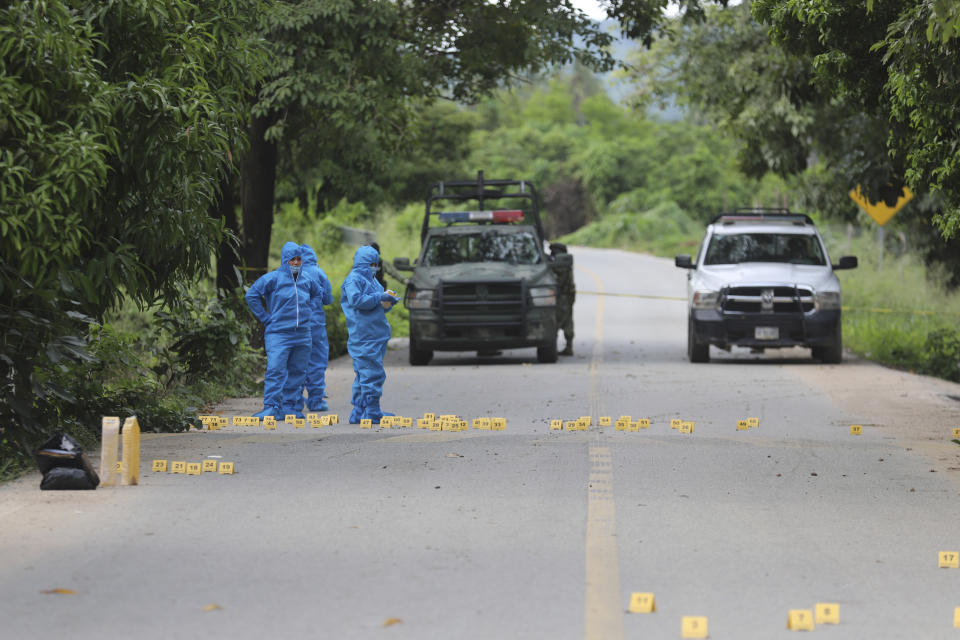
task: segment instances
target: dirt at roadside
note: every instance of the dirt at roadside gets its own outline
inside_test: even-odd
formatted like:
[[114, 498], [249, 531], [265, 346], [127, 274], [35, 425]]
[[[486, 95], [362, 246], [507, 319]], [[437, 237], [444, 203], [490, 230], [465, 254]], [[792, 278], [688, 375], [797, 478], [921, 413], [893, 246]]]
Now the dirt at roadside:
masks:
[[960, 384], [888, 368], [875, 363], [847, 355], [842, 365], [815, 365], [794, 368], [794, 372], [806, 382], [824, 392], [842, 409], [854, 415], [862, 416], [864, 429], [876, 429], [894, 438], [898, 445], [929, 457], [932, 465], [938, 472], [948, 472], [960, 482], [960, 445], [953, 442], [952, 428], [960, 428]]

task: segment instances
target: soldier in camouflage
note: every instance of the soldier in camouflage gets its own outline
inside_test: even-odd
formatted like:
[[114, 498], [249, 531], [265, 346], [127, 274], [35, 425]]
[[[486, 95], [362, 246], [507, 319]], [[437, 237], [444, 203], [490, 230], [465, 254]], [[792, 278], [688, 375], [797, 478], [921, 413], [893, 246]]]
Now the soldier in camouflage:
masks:
[[[557, 279], [557, 297], [556, 316], [558, 329], [562, 329], [565, 340], [565, 348], [558, 354], [568, 356], [573, 355], [572, 342], [574, 335], [573, 308], [576, 294], [572, 265], [568, 267], [553, 266]], [[567, 253], [567, 246], [561, 243], [552, 243], [550, 246], [551, 256]]]

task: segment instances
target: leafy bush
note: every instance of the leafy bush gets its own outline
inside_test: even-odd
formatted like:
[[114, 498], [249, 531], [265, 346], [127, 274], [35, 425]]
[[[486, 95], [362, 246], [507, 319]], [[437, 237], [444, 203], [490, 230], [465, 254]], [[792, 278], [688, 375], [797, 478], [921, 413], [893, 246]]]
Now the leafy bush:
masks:
[[930, 332], [927, 336], [924, 351], [926, 360], [925, 371], [935, 376], [960, 383], [960, 330], [950, 327], [945, 327]]

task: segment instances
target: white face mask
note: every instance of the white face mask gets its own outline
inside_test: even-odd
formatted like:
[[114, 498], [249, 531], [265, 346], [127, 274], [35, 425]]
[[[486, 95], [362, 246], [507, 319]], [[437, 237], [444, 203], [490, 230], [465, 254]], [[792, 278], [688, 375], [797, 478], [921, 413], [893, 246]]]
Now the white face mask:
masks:
[[370, 265], [370, 268], [369, 266], [371, 276], [375, 278], [379, 270], [377, 266], [378, 265]]
[[291, 266], [290, 268], [292, 276], [295, 278], [298, 276], [301, 270], [301, 266]]

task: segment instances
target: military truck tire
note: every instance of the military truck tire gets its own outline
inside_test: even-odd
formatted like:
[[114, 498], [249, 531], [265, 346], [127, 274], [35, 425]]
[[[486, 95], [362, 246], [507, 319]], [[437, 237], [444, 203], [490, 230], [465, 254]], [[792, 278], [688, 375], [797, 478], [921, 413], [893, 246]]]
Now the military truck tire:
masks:
[[537, 348], [537, 360], [541, 363], [555, 363], [558, 359], [558, 351], [556, 341], [555, 339], [551, 344]]
[[839, 364], [842, 360], [843, 349], [842, 348], [842, 331], [839, 321], [836, 327], [834, 340], [830, 344], [812, 348], [812, 356], [825, 364]]
[[423, 350], [416, 348], [416, 344], [411, 340], [409, 348], [409, 361], [412, 366], [426, 366], [432, 359], [433, 355], [433, 351], [429, 350]]
[[689, 361], [693, 363], [704, 363], [709, 362], [709, 343], [703, 343], [698, 341], [694, 327], [693, 319], [691, 317], [688, 322], [688, 343], [687, 348]]

